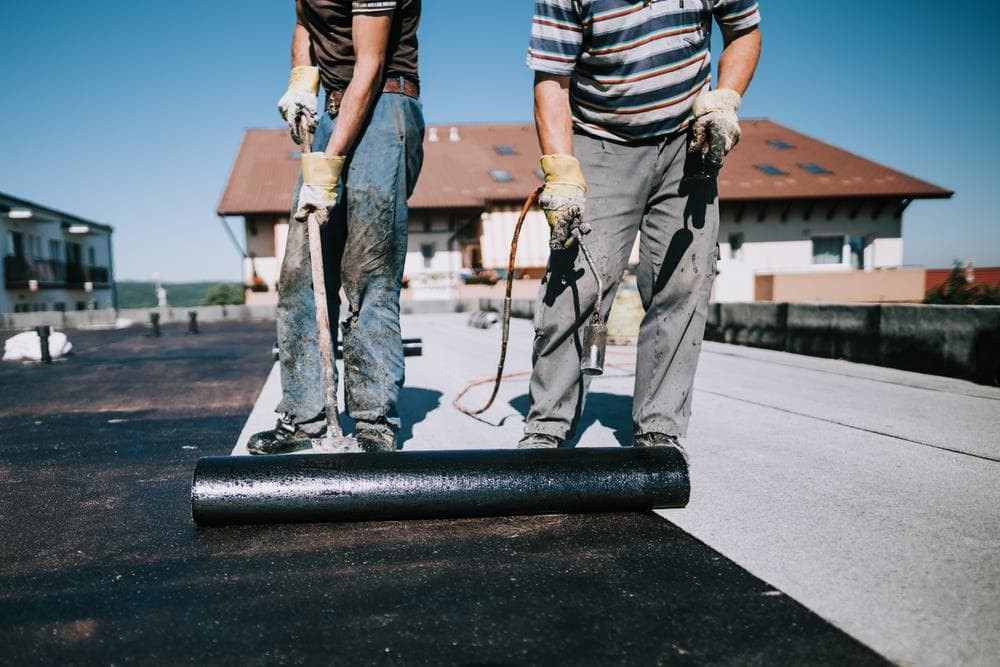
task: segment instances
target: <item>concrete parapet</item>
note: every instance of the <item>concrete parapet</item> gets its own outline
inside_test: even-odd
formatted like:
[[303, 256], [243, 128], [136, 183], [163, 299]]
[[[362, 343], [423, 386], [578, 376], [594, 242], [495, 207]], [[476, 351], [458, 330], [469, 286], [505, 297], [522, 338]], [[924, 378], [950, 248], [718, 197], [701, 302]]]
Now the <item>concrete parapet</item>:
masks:
[[[511, 304], [511, 316], [516, 318], [531, 319], [534, 317], [535, 307], [535, 300], [531, 299], [512, 299]], [[498, 312], [502, 312], [503, 308], [503, 299], [493, 298], [483, 298], [479, 300], [479, 309], [489, 311]]]
[[967, 379], [986, 384], [1000, 384], [1000, 306], [937, 306], [914, 304], [840, 304], [751, 302], [710, 304], [705, 335], [706, 340], [786, 351], [806, 355], [841, 359]]
[[788, 304], [778, 303], [755, 302], [757, 303], [736, 303], [714, 304], [709, 307], [709, 319], [706, 328], [706, 338], [715, 341], [776, 350], [784, 349], [786, 336]]
[[260, 320], [274, 320], [276, 316], [276, 307], [269, 306], [225, 305], [220, 306], [176, 307], [123, 309], [118, 311], [118, 317], [132, 320], [138, 324], [148, 322], [150, 313], [155, 312], [160, 314], [160, 324], [183, 323], [188, 323], [188, 312], [197, 312], [199, 323], [232, 322]]
[[424, 300], [410, 299], [400, 301], [400, 313], [405, 314], [431, 314], [468, 312], [476, 310], [477, 300], [473, 299], [430, 299]]
[[116, 311], [109, 309], [104, 310], [62, 311], [53, 311], [26, 313], [0, 313], [0, 330], [30, 330], [37, 326], [47, 325], [56, 329], [69, 329], [108, 326], [113, 326], [116, 319]]
[[880, 345], [881, 364], [903, 369], [963, 378], [986, 384], [1000, 384], [1000, 307], [989, 306], [884, 305], [882, 311]]
[[880, 355], [879, 331], [881, 306], [877, 304], [857, 305], [792, 303], [787, 305], [787, 338], [785, 350], [793, 353], [830, 358], [841, 358], [863, 363], [879, 363]]

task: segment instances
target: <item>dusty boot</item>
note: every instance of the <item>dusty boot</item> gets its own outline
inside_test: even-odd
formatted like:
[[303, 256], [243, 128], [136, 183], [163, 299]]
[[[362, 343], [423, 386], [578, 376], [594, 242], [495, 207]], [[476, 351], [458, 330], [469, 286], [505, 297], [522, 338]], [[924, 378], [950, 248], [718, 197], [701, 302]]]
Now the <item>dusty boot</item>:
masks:
[[548, 434], [538, 433], [526, 433], [517, 445], [518, 449], [555, 448], [559, 447], [563, 440], [556, 436]]
[[313, 445], [309, 435], [300, 431], [287, 417], [283, 416], [278, 419], [275, 429], [257, 433], [251, 436], [247, 446], [250, 453], [256, 455], [285, 454], [304, 449], [308, 449]]
[[389, 425], [358, 422], [354, 436], [358, 446], [365, 452], [392, 452], [396, 450], [396, 434]]
[[672, 447], [678, 450], [684, 458], [686, 463], [688, 460], [687, 453], [676, 436], [652, 432], [637, 435], [635, 436], [634, 447]]

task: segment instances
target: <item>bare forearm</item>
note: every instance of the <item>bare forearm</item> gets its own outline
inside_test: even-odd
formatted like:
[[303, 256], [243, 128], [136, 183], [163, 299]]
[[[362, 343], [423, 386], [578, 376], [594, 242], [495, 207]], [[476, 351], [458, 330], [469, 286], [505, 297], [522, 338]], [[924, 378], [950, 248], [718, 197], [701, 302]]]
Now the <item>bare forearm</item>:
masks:
[[296, 0], [296, 24], [293, 31], [291, 50], [291, 63], [292, 67], [301, 66], [312, 66], [311, 39], [307, 30], [304, 25], [304, 20], [302, 14], [301, 2]]
[[356, 66], [351, 82], [346, 89], [342, 98], [335, 128], [325, 152], [332, 155], [346, 155], [358, 137], [373, 102], [377, 97], [382, 87], [382, 68], [380, 63], [377, 69], [369, 67], [363, 72]]
[[535, 76], [534, 96], [536, 127], [540, 148], [544, 155], [558, 154], [573, 155], [573, 143], [572, 114], [569, 95], [569, 78], [540, 73]]
[[762, 40], [760, 29], [755, 27], [749, 30], [727, 36], [725, 47], [719, 61], [718, 88], [726, 88], [734, 90], [741, 95], [745, 93], [753, 77], [760, 57]]

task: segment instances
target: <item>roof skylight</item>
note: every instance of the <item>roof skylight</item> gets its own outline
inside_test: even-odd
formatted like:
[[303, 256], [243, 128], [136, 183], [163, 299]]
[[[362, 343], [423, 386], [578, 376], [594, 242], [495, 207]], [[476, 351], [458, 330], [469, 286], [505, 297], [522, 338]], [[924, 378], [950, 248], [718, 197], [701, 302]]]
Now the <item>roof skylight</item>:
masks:
[[820, 175], [828, 174], [832, 174], [833, 172], [821, 165], [814, 163], [801, 163], [797, 166], [810, 173]]
[[781, 176], [788, 175], [788, 173], [775, 166], [770, 164], [757, 164], [753, 166], [763, 173], [770, 176]]
[[508, 170], [500, 169], [495, 170], [491, 170], [490, 173], [491, 178], [496, 182], [509, 182], [514, 180], [512, 174]]
[[781, 150], [785, 150], [794, 149], [795, 147], [794, 145], [780, 139], [769, 139], [766, 143], [773, 147]]

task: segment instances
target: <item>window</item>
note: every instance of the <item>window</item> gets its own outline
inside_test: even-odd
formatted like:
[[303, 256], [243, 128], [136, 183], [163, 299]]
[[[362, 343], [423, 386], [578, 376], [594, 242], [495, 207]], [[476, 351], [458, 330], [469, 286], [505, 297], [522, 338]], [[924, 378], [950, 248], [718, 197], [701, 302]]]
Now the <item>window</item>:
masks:
[[741, 251], [744, 239], [744, 233], [733, 233], [729, 235], [728, 240], [730, 248], [730, 259], [740, 259], [742, 255]]
[[788, 150], [796, 148], [794, 145], [779, 139], [769, 139], [766, 143], [771, 146], [777, 149], [782, 150]]
[[88, 262], [90, 266], [96, 266], [97, 262], [96, 261], [96, 252], [94, 247], [88, 247]]
[[543, 181], [545, 180], [545, 176], [544, 172], [541, 168], [537, 168], [534, 173], [539, 180]]
[[812, 264], [842, 264], [843, 256], [844, 236], [828, 236], [826, 237], [812, 237], [813, 253]]
[[60, 242], [57, 240], [49, 240], [48, 244], [49, 248], [49, 259], [55, 261], [60, 261], [62, 256], [62, 251]]
[[490, 173], [491, 178], [496, 182], [509, 182], [514, 180], [512, 174], [507, 170], [491, 170]]
[[421, 253], [423, 257], [424, 265], [424, 269], [430, 269], [436, 250], [436, 245], [433, 243], [425, 243], [421, 245]]
[[786, 172], [775, 166], [770, 164], [758, 164], [753, 166], [757, 169], [766, 175], [773, 176], [779, 176], [788, 175]]
[[495, 151], [498, 155], [515, 155], [517, 150], [511, 145], [498, 145], [494, 147]]
[[821, 165], [814, 163], [801, 163], [797, 166], [810, 173], [820, 175], [829, 174], [834, 173]]
[[293, 160], [300, 160], [302, 154], [300, 150], [291, 150], [288, 154], [288, 159]]
[[852, 236], [847, 238], [847, 243], [850, 248], [850, 264], [853, 269], [861, 270], [865, 268], [864, 261], [864, 251], [867, 244], [867, 239], [862, 236]]

